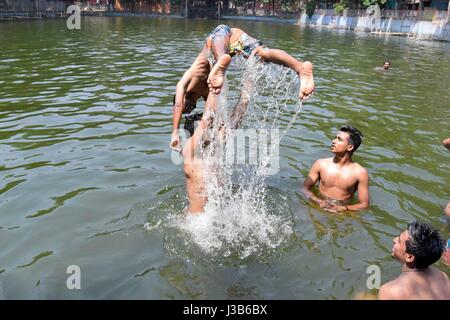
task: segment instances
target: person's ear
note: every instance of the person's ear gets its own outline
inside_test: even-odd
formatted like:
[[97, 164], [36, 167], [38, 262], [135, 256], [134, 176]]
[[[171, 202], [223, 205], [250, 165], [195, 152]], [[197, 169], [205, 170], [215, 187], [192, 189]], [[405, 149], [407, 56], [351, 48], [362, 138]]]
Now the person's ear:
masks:
[[349, 146], [348, 144], [347, 151], [350, 152], [354, 149], [354, 145], [350, 144]]
[[408, 263], [412, 263], [415, 259], [414, 255], [407, 253], [405, 253], [405, 261]]

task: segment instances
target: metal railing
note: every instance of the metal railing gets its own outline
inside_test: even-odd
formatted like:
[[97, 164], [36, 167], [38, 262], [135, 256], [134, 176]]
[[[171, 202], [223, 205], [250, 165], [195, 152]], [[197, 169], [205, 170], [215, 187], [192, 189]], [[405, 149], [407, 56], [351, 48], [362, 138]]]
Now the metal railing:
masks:
[[62, 18], [67, 17], [66, 11], [14, 11], [0, 10], [0, 20], [23, 20], [34, 19], [57, 18]]
[[[437, 21], [448, 20], [449, 16], [448, 11], [442, 11], [432, 8], [424, 8], [424, 11], [414, 10], [392, 10], [384, 9], [380, 10], [381, 18], [395, 18], [401, 20], [405, 19], [409, 19], [425, 21]], [[362, 9], [356, 10], [346, 9], [342, 14], [342, 16], [353, 17], [360, 17], [367, 16], [367, 9]], [[335, 9], [317, 9], [314, 11], [314, 15], [336, 16]]]

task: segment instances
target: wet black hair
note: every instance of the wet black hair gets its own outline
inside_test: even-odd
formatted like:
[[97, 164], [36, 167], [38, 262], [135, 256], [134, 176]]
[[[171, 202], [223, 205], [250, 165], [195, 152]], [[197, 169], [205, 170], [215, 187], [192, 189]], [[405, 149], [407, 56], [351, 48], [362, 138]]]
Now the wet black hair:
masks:
[[352, 151], [352, 153], [357, 150], [360, 145], [362, 141], [363, 134], [357, 129], [351, 126], [347, 125], [346, 126], [342, 126], [339, 130], [343, 132], [345, 132], [349, 134], [349, 141], [354, 147]]
[[413, 267], [417, 269], [424, 269], [439, 260], [445, 249], [446, 244], [440, 235], [439, 232], [428, 224], [420, 221], [415, 221], [408, 224], [407, 229], [409, 236], [409, 240], [406, 241], [406, 252], [414, 256]]

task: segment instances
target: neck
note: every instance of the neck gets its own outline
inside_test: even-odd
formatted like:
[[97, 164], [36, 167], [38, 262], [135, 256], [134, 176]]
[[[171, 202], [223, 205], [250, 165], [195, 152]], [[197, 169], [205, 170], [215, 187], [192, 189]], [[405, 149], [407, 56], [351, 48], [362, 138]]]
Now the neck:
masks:
[[335, 154], [333, 161], [333, 162], [338, 164], [342, 166], [348, 163], [352, 162], [351, 156], [352, 155], [348, 152], [340, 154]]
[[411, 267], [410, 268], [407, 264], [403, 264], [402, 267], [402, 273], [411, 272], [425, 272], [429, 269], [428, 268], [422, 269], [418, 269]]

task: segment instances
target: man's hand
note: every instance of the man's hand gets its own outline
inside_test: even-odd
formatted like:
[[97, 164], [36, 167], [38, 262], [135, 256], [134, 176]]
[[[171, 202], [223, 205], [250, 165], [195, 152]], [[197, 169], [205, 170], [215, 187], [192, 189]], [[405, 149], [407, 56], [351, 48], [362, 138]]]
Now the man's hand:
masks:
[[181, 145], [179, 136], [178, 131], [179, 130], [174, 130], [172, 133], [172, 135], [170, 145], [171, 149], [178, 152], [181, 152]]
[[347, 207], [342, 205], [330, 204], [330, 207], [329, 211], [331, 212], [340, 213], [345, 211], [349, 211]]
[[313, 75], [313, 66], [311, 62], [307, 61], [302, 63], [301, 68], [299, 74], [301, 83], [300, 88], [299, 95], [299, 99], [304, 100], [306, 100], [312, 96], [314, 92], [315, 88], [314, 80]]
[[333, 204], [326, 200], [317, 198], [315, 201], [320, 207], [322, 209], [329, 212], [336, 212], [333, 207]]
[[319, 205], [322, 210], [332, 213], [341, 213], [347, 211], [349, 211], [347, 207], [342, 205], [337, 205], [327, 200], [319, 199], [316, 201]]

